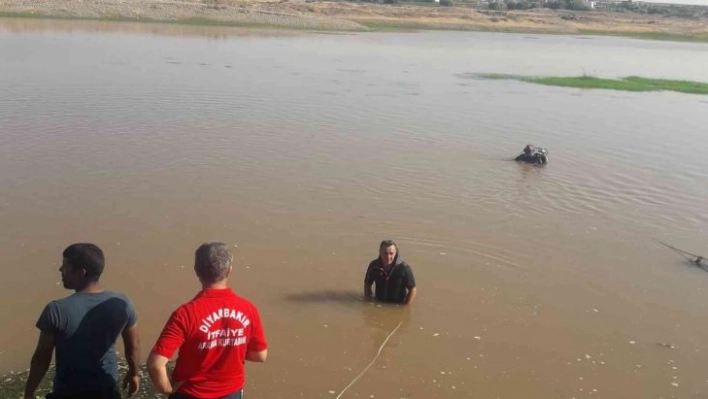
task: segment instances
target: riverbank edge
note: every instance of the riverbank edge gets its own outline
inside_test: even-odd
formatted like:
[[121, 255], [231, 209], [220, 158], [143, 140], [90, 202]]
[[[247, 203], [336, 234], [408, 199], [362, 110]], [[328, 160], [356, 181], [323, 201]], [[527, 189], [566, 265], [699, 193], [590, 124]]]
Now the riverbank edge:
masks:
[[[0, 398], [7, 399], [22, 399], [24, 396], [24, 390], [29, 372], [28, 370], [17, 372], [10, 372], [5, 374], [0, 377]], [[140, 370], [141, 381], [139, 391], [130, 399], [153, 399], [157, 397], [164, 397], [155, 391], [148, 377], [146, 366], [142, 364]], [[46, 394], [50, 393], [55, 369], [53, 363], [45, 376], [35, 394], [35, 398], [44, 398]], [[119, 361], [118, 366], [121, 383], [127, 369], [127, 364], [123, 361]], [[168, 366], [171, 367], [172, 363]]]
[[204, 27], [223, 27], [284, 30], [293, 30], [340, 33], [345, 32], [405, 32], [428, 31], [463, 31], [526, 34], [588, 36], [608, 36], [657, 41], [691, 42], [708, 43], [708, 31], [692, 34], [658, 31], [623, 31], [596, 28], [564, 30], [552, 28], [535, 28], [508, 26], [493, 26], [472, 22], [415, 18], [381, 17], [369, 17], [337, 15], [329, 19], [318, 15], [302, 16], [284, 13], [287, 19], [263, 21], [257, 18], [227, 19], [196, 15], [182, 18], [153, 18], [148, 16], [138, 17], [116, 14], [93, 17], [68, 14], [60, 15], [53, 13], [22, 11], [4, 11], [0, 6], [0, 18], [13, 19], [35, 19], [73, 21], [93, 21], [168, 24]]

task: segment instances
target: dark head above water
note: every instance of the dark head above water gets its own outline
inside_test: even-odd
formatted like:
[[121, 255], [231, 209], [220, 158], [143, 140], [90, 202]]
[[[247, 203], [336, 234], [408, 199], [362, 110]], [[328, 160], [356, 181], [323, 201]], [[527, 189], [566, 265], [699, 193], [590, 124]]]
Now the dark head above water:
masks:
[[515, 158], [514, 160], [518, 162], [522, 162], [535, 165], [542, 165], [548, 163], [548, 150], [544, 148], [538, 147], [532, 144], [527, 144], [524, 148], [522, 153]]

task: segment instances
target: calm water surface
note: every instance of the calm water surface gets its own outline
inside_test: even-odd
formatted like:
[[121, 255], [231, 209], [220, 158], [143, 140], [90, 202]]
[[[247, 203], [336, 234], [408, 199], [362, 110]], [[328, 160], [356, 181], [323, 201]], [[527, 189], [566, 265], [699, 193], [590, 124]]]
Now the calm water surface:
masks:
[[[69, 294], [58, 283], [62, 249], [74, 241], [94, 241], [105, 249], [108, 262], [103, 285], [130, 294], [139, 311], [145, 355], [171, 311], [199, 290], [191, 269], [194, 249], [203, 241], [222, 240], [234, 246], [237, 261], [232, 286], [260, 307], [271, 346], [269, 363], [248, 366], [248, 396], [264, 398], [333, 398], [366, 366], [388, 334], [401, 322], [376, 363], [343, 397], [434, 398], [704, 397], [708, 395], [707, 274], [657, 242], [662, 241], [693, 253], [706, 254], [708, 226], [708, 97], [682, 94], [587, 91], [465, 78], [474, 73], [622, 76], [707, 80], [708, 45], [609, 38], [442, 32], [332, 35], [156, 25], [16, 20], [0, 20], [0, 319], [0, 372], [27, 368], [37, 335], [34, 324], [46, 301]], [[364, 271], [382, 238], [393, 238], [416, 273], [420, 296], [412, 308], [379, 307], [359, 301]], [[551, 162], [543, 169], [508, 162], [528, 141], [551, 149]]]

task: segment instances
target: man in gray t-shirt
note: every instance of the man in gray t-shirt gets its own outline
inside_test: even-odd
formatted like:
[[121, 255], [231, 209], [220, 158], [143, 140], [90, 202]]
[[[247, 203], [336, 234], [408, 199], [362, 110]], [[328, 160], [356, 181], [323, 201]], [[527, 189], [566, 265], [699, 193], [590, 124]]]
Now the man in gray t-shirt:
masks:
[[72, 295], [49, 303], [40, 316], [36, 325], [40, 332], [39, 342], [33, 357], [25, 391], [25, 399], [33, 398], [37, 387], [46, 373], [54, 350], [56, 351], [56, 371], [52, 392], [46, 398], [57, 399], [120, 399], [115, 342], [122, 335], [129, 370], [123, 383], [130, 396], [139, 389], [139, 348], [136, 312], [130, 300], [123, 294], [103, 291], [98, 281], [105, 264], [102, 250], [93, 244], [75, 244], [64, 250], [61, 270], [63, 287], [77, 291]]

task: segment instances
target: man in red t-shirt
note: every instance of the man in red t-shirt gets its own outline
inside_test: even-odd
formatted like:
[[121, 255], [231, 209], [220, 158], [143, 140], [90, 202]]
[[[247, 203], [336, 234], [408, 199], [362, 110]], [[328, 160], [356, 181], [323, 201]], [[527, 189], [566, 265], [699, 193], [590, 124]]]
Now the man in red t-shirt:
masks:
[[[203, 287], [194, 299], [178, 308], [171, 316], [164, 328], [148, 359], [148, 369], [151, 380], [159, 392], [170, 395], [170, 399], [242, 399], [244, 379], [244, 361], [265, 362], [267, 355], [267, 345], [258, 311], [254, 305], [247, 300], [236, 295], [228, 286], [228, 278], [232, 270], [233, 255], [224, 243], [205, 243], [196, 250], [194, 269]], [[171, 381], [167, 374], [166, 363], [179, 348], [179, 354]]]

